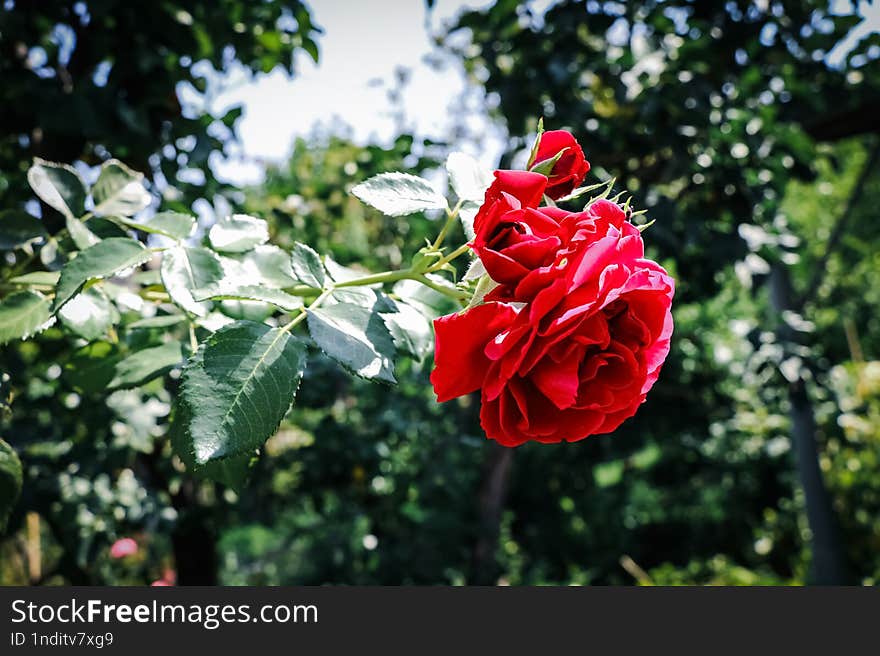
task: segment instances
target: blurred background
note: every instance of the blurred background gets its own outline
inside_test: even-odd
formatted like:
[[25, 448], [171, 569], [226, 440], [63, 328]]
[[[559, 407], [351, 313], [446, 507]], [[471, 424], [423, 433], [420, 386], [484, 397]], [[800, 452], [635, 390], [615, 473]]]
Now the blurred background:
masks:
[[614, 433], [571, 444], [503, 449], [483, 438], [473, 397], [438, 406], [427, 380], [432, 361], [400, 363], [396, 389], [352, 379], [331, 361], [313, 360], [295, 406], [267, 445], [248, 486], [239, 493], [182, 474], [167, 448], [167, 423], [176, 376], [110, 395], [86, 390], [64, 372], [78, 347], [51, 329], [35, 340], [3, 346], [0, 432], [24, 463], [24, 492], [0, 545], [0, 584], [146, 584], [157, 579], [182, 584], [876, 584], [880, 576], [880, 105], [880, 2], [758, 0], [603, 2], [591, 0], [469, 2], [404, 0], [220, 1], [4, 0], [0, 8], [0, 207], [41, 211], [24, 178], [33, 156], [87, 169], [112, 156], [147, 174], [158, 206], [196, 212], [204, 225], [233, 210], [268, 219], [276, 243], [306, 242], [340, 261], [378, 270], [404, 263], [438, 227], [426, 216], [387, 219], [350, 196], [351, 185], [387, 169], [419, 172], [444, 185], [443, 160], [450, 151], [465, 150], [490, 167], [520, 165], [542, 115], [548, 129], [571, 129], [593, 164], [588, 183], [614, 178], [656, 222], [645, 234], [648, 251], [677, 278], [673, 348], [659, 381], [638, 414]]

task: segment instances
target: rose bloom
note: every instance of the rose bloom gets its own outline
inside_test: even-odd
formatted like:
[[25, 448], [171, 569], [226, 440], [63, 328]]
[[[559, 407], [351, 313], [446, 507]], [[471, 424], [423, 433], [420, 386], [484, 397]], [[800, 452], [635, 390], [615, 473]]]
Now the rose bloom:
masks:
[[588, 246], [599, 237], [604, 236], [611, 225], [621, 229], [626, 217], [622, 209], [615, 203], [602, 199], [592, 202], [583, 212], [571, 212], [555, 207], [536, 207], [529, 204], [539, 202], [547, 181], [546, 177], [539, 174], [520, 171], [497, 171], [495, 181], [487, 192], [485, 201], [474, 220], [475, 238], [471, 244], [491, 278], [500, 286], [489, 295], [488, 300], [529, 302], [546, 286], [567, 275], [575, 275], [577, 267], [569, 265], [577, 258], [585, 255]]
[[110, 549], [110, 556], [115, 559], [119, 559], [136, 554], [138, 550], [138, 544], [133, 538], [122, 538], [113, 543]]
[[610, 201], [596, 201], [602, 204], [592, 212], [558, 214], [568, 240], [551, 264], [542, 265], [523, 276], [515, 290], [534, 274], [535, 290], [527, 304], [490, 301], [461, 313], [435, 319], [436, 349], [432, 382], [440, 402], [481, 389], [481, 424], [488, 437], [510, 447], [532, 440], [547, 443], [579, 440], [591, 435], [611, 432], [635, 412], [656, 380], [669, 350], [673, 323], [670, 309], [675, 282], [658, 264], [644, 258], [644, 246], [638, 229], [623, 220], [623, 211], [610, 209]]
[[541, 136], [533, 167], [553, 158], [560, 152], [564, 150], [562, 155], [548, 174], [549, 179], [545, 193], [554, 200], [567, 195], [582, 183], [590, 168], [590, 163], [586, 160], [582, 149], [571, 133], [559, 130], [544, 132]]

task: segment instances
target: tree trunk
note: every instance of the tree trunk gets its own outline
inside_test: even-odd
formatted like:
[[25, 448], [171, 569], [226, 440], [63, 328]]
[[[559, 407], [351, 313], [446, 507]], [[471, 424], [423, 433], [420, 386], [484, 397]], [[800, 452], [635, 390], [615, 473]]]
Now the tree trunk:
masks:
[[[830, 496], [825, 485], [820, 466], [816, 440], [816, 422], [804, 378], [799, 373], [795, 379], [789, 381], [788, 392], [790, 407], [789, 411], [796, 465], [800, 482], [804, 492], [807, 517], [812, 536], [811, 545], [812, 556], [809, 582], [818, 585], [839, 585], [851, 582], [839, 536], [837, 523]], [[781, 328], [777, 332], [777, 338], [783, 343], [792, 341], [793, 335], [787, 324], [781, 319], [783, 312], [792, 309], [792, 288], [788, 268], [779, 262], [772, 265], [770, 293], [771, 303], [780, 323]]]
[[501, 518], [508, 487], [513, 458], [513, 449], [505, 447], [493, 442], [490, 446], [485, 472], [482, 490], [479, 497], [480, 519], [480, 533], [472, 556], [472, 583], [479, 585], [492, 585], [497, 581], [498, 568], [495, 556], [498, 544]]

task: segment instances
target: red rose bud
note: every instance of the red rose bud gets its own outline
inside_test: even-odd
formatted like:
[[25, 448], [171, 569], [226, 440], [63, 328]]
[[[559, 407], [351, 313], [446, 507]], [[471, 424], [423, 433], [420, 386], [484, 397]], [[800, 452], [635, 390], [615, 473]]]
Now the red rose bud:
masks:
[[590, 168], [590, 164], [585, 158], [583, 151], [571, 133], [561, 130], [543, 132], [531, 170], [545, 174], [549, 179], [544, 193], [552, 199], [557, 199], [567, 195], [582, 183]]
[[441, 402], [481, 388], [481, 423], [488, 437], [506, 446], [516, 446], [530, 440], [549, 443], [580, 440], [591, 435], [611, 432], [635, 412], [656, 380], [669, 350], [673, 323], [670, 309], [675, 284], [662, 267], [644, 257], [642, 238], [637, 228], [616, 219], [620, 208], [609, 202], [560, 220], [569, 239], [567, 260], [551, 267], [531, 301], [522, 307], [491, 301], [462, 313], [436, 319], [436, 367], [430, 378]]

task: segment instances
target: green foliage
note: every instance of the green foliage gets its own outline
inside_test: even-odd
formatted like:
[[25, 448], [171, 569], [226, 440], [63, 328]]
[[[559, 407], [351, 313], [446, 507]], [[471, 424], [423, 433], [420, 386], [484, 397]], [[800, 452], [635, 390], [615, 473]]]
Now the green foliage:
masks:
[[443, 209], [447, 207], [446, 199], [435, 191], [429, 182], [417, 176], [396, 172], [379, 174], [353, 187], [352, 192], [355, 196], [389, 216], [403, 216], [430, 209]]
[[238, 322], [222, 328], [211, 336], [183, 370], [181, 403], [188, 408], [186, 431], [191, 442], [184, 457], [188, 460], [190, 451], [198, 465], [225, 458], [250, 454], [275, 432], [293, 400], [304, 369], [306, 355], [304, 345], [286, 330], [249, 322]]
[[51, 311], [56, 312], [75, 295], [90, 281], [109, 277], [127, 269], [130, 269], [146, 262], [151, 256], [151, 252], [139, 242], [129, 238], [111, 238], [97, 243], [85, 249], [74, 259], [65, 264], [61, 271], [56, 294]]
[[5, 298], [0, 303], [0, 343], [6, 344], [11, 340], [28, 337], [39, 331], [51, 318], [50, 307], [51, 301], [40, 293], [28, 290], [13, 293]]
[[308, 322], [310, 333], [317, 346], [325, 353], [354, 373], [368, 379], [376, 379], [392, 383], [396, 382], [393, 371], [394, 344], [380, 313], [373, 308], [346, 302], [339, 302], [335, 304], [308, 311]]
[[14, 449], [6, 442], [0, 439], [0, 532], [5, 530], [8, 518], [21, 492], [22, 484], [22, 465]]

